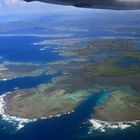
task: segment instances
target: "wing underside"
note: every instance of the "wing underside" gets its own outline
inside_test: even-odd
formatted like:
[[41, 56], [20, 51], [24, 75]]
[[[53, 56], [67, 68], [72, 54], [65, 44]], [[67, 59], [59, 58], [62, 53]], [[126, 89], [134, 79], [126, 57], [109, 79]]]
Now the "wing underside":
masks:
[[[140, 9], [140, 0], [35, 0], [37, 1], [49, 3], [64, 5], [72, 5], [77, 7], [92, 8], [105, 9], [109, 9], [124, 10], [131, 10]], [[35, 1], [33, 0], [26, 0], [25, 1], [29, 2], [31, 1]]]

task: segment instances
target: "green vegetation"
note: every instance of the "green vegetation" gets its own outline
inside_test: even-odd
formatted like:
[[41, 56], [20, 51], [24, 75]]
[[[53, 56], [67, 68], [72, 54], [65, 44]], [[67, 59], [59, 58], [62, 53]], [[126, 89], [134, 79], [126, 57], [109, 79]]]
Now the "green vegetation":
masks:
[[[59, 46], [55, 51], [62, 55], [68, 56], [73, 55], [73, 57], [45, 64], [19, 63], [7, 63], [1, 64], [0, 68], [1, 78], [24, 76], [37, 76], [43, 73], [52, 73], [55, 71], [60, 70], [65, 74], [52, 79], [52, 83], [48, 84], [44, 84], [34, 88], [17, 90], [6, 96], [5, 99], [6, 105], [5, 110], [7, 114], [14, 116], [18, 116], [31, 119], [44, 117], [48, 118], [48, 117], [66, 113], [73, 111], [76, 107], [92, 93], [99, 93], [103, 90], [110, 92], [109, 98], [100, 106], [96, 108], [96, 117], [102, 120], [111, 120], [110, 113], [113, 116], [114, 120], [129, 120], [138, 119], [136, 116], [140, 117], [137, 108], [139, 105], [137, 95], [132, 89], [127, 87], [118, 89], [123, 85], [128, 85], [135, 89], [138, 93], [140, 89], [139, 83], [140, 73], [140, 65], [136, 61], [136, 65], [131, 65], [131, 60], [136, 60], [140, 61], [139, 53], [140, 49], [134, 47], [135, 43], [134, 39], [118, 38], [117, 39], [109, 38], [103, 39], [91, 40], [90, 39], [84, 40], [75, 39], [75, 40], [69, 39], [63, 40], [46, 41], [42, 42], [42, 45], [50, 44], [54, 44]], [[125, 112], [121, 116], [120, 112], [112, 112], [117, 109]], [[119, 87], [115, 91], [109, 90], [113, 87]], [[123, 66], [128, 63], [130, 63], [130, 67]], [[136, 115], [130, 115], [135, 113], [132, 112], [136, 110]], [[133, 106], [129, 106], [129, 101], [130, 103]], [[130, 58], [127, 62], [126, 58]], [[121, 66], [117, 64], [121, 62]], [[123, 116], [126, 112], [127, 116]], [[135, 77], [135, 81], [133, 80]]]
[[132, 52], [140, 50], [140, 49], [136, 48], [133, 47], [135, 43], [133, 39], [129, 39], [121, 38], [113, 39], [110, 38], [106, 39], [99, 39], [94, 41], [90, 40], [84, 41], [80, 43], [85, 45], [85, 47], [84, 48], [80, 48], [72, 51], [75, 52], [80, 55], [91, 55], [95, 54], [100, 51], [102, 52], [106, 51], [109, 52], [113, 52], [111, 53], [115, 52], [124, 53], [131, 52], [132, 50]]
[[140, 61], [140, 54], [138, 53], [128, 53], [124, 55], [127, 57], [128, 57], [136, 59]]
[[88, 72], [95, 75], [108, 76], [120, 76], [134, 74], [139, 74], [140, 72], [140, 68], [139, 66], [126, 68], [120, 67], [117, 66], [112, 63], [114, 63], [112, 60], [101, 64], [95, 64], [97, 65], [93, 64], [89, 64], [85, 66], [87, 67], [85, 67], [87, 72]]

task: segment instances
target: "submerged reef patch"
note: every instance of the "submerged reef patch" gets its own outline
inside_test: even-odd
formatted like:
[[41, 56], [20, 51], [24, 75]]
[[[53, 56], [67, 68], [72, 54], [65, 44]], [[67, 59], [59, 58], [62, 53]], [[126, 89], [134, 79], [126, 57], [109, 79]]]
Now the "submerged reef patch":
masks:
[[112, 91], [110, 94], [102, 103], [95, 107], [95, 113], [91, 116], [93, 116], [89, 121], [92, 125], [91, 129], [99, 130], [103, 132], [107, 131], [108, 128], [113, 129], [124, 129], [134, 126], [140, 122], [140, 110], [139, 112], [140, 104], [140, 99], [139, 95], [136, 91], [131, 88], [127, 86], [124, 86]]

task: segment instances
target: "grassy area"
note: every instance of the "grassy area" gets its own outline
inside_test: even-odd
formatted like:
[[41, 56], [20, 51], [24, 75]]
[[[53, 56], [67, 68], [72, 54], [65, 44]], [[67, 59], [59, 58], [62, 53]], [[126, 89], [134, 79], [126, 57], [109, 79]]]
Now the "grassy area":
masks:
[[128, 53], [123, 55], [125, 55], [125, 56], [136, 59], [140, 61], [140, 54], [138, 53]]
[[93, 65], [95, 64], [90, 64], [86, 65], [86, 71], [90, 73], [95, 75], [108, 76], [119, 76], [133, 74], [139, 74], [140, 72], [140, 67], [136, 67], [124, 68], [116, 66], [111, 63], [102, 63], [104, 64]]

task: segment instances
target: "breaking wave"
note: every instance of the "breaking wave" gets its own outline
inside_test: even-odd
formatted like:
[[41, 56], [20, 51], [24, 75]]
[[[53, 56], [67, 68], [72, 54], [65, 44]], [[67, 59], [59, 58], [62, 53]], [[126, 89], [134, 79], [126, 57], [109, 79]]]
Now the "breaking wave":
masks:
[[[16, 124], [17, 131], [18, 130], [19, 130], [24, 127], [25, 124], [39, 120], [40, 119], [31, 119], [23, 118], [15, 116], [11, 116], [5, 113], [5, 104], [4, 97], [8, 94], [10, 94], [10, 92], [7, 93], [0, 96], [0, 115], [2, 119], [2, 120], [6, 121], [10, 123]], [[48, 117], [41, 117], [40, 120], [45, 119], [47, 119], [57, 117], [61, 117], [63, 115], [67, 115], [72, 113], [73, 111], [74, 113], [74, 110], [70, 112], [66, 112], [62, 114], [52, 115], [51, 115]]]
[[103, 121], [95, 119], [90, 119], [89, 121], [92, 126], [91, 127], [89, 133], [91, 133], [93, 129], [94, 130], [99, 130], [101, 132], [105, 132], [110, 129], [118, 129], [123, 130], [129, 128], [133, 126], [136, 126], [140, 121], [140, 120], [128, 121], [119, 122], [115, 122]]

